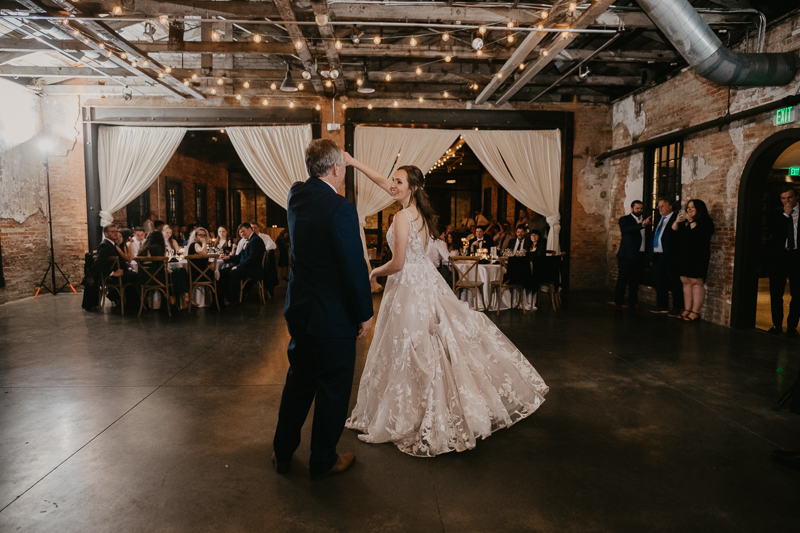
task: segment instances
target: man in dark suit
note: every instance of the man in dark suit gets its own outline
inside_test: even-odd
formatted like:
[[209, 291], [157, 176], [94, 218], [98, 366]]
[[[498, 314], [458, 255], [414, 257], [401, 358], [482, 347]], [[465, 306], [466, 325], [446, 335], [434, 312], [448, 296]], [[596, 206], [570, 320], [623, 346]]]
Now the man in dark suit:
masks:
[[356, 340], [365, 336], [372, 327], [373, 306], [368, 272], [363, 253], [357, 212], [354, 205], [336, 192], [344, 181], [346, 166], [345, 154], [331, 139], [313, 140], [306, 150], [306, 164], [310, 179], [293, 184], [288, 197], [287, 218], [291, 244], [291, 268], [284, 312], [291, 338], [288, 349], [290, 367], [283, 392], [274, 442], [273, 462], [279, 474], [288, 472], [292, 455], [299, 445], [302, 428], [313, 400], [315, 407], [311, 443], [310, 473], [312, 478], [344, 471], [356, 460], [352, 453], [337, 454], [336, 447], [346, 422], [354, 372]]
[[784, 209], [770, 218], [770, 249], [769, 260], [770, 268], [769, 277], [771, 308], [773, 326], [768, 332], [776, 335], [782, 332], [784, 313], [783, 299], [787, 277], [789, 281], [791, 297], [786, 334], [792, 337], [798, 337], [797, 327], [800, 320], [800, 250], [798, 246], [798, 194], [792, 186], [786, 185], [781, 194], [781, 201]]
[[266, 252], [264, 241], [255, 234], [249, 223], [241, 223], [238, 228], [239, 236], [246, 241], [241, 253], [222, 257], [227, 264], [236, 265], [231, 268], [221, 268], [219, 282], [223, 289], [227, 302], [239, 303], [240, 283], [244, 279], [262, 280], [264, 272], [262, 264]]
[[474, 251], [480, 249], [489, 249], [490, 245], [489, 241], [485, 239], [484, 229], [479, 226], [474, 229], [475, 236], [469, 243], [470, 249]]
[[516, 254], [519, 252], [523, 252], [527, 253], [531, 248], [532, 244], [529, 237], [526, 234], [525, 228], [522, 226], [516, 227], [516, 237], [508, 242], [507, 250], [509, 249]]
[[[122, 256], [116, 244], [116, 240], [119, 235], [119, 231], [117, 225], [110, 225], [103, 228], [103, 238], [96, 252], [96, 256], [93, 267], [96, 275], [104, 279], [111, 278], [122, 278], [122, 283], [136, 283], [138, 278], [136, 273], [127, 270], [127, 264]], [[129, 288], [126, 292], [126, 298], [131, 304], [138, 303], [137, 291], [133, 288]], [[108, 296], [116, 305], [120, 305], [119, 295], [113, 291], [109, 291]], [[119, 258], [115, 266], [113, 261], [114, 257]]]
[[[677, 273], [672, 240], [673, 233], [669, 230], [674, 221], [673, 205], [667, 198], [661, 198], [658, 202], [657, 207], [660, 217], [655, 226], [652, 242], [652, 266], [656, 296], [656, 307], [650, 311], [656, 313], [668, 313], [674, 316], [680, 315], [684, 308], [683, 301], [683, 286]], [[672, 310], [669, 309], [669, 292], [672, 292]]]
[[650, 218], [642, 220], [644, 207], [640, 200], [634, 200], [631, 205], [631, 213], [619, 219], [621, 238], [620, 246], [617, 254], [618, 260], [618, 277], [615, 292], [615, 303], [618, 309], [623, 307], [626, 286], [627, 286], [630, 306], [635, 309], [640, 309], [638, 302], [638, 287], [640, 278], [645, 266], [645, 231], [650, 222]]

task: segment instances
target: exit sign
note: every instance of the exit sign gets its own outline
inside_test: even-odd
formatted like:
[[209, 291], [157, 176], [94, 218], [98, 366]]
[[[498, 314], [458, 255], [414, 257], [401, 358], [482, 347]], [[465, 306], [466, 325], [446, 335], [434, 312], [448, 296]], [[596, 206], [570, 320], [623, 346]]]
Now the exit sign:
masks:
[[789, 175], [792, 176], [800, 176], [800, 166], [796, 166], [794, 167], [790, 167], [789, 170]]
[[775, 126], [778, 126], [793, 122], [795, 118], [794, 106], [787, 107], [776, 110], [775, 115]]

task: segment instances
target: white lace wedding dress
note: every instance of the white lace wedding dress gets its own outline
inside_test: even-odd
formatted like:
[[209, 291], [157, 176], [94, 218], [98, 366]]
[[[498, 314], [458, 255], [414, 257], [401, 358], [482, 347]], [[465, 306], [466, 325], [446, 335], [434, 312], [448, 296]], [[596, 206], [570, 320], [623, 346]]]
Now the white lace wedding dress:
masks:
[[[410, 214], [404, 211], [411, 224], [404, 268], [388, 278], [358, 393], [357, 404], [346, 423], [347, 427], [362, 432], [359, 439], [371, 443], [393, 442], [401, 451], [414, 456], [433, 456], [452, 451], [463, 451], [475, 447], [477, 437], [486, 438], [494, 431], [509, 426], [533, 413], [543, 402], [548, 388], [533, 366], [483, 313], [471, 310], [467, 303], [458, 299], [426, 255], [422, 239]], [[392, 247], [394, 231], [394, 225], [387, 231], [387, 241]]]

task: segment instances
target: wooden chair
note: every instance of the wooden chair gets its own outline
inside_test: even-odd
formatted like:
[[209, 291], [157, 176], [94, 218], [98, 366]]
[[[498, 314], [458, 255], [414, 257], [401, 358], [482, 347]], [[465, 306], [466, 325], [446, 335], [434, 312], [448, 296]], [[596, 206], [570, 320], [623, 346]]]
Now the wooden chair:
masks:
[[188, 312], [192, 311], [191, 296], [197, 287], [208, 287], [212, 292], [218, 310], [220, 310], [215, 273], [217, 269], [217, 260], [220, 254], [209, 254], [205, 255], [190, 255], [186, 256], [189, 279], [189, 286], [190, 302]]
[[[115, 277], [109, 275], [101, 277], [101, 288], [99, 296], [100, 302], [99, 304], [102, 311], [104, 309], [104, 305], [108, 291], [115, 291], [118, 293], [120, 300], [120, 307], [121, 315], [124, 316], [125, 292], [126, 289], [131, 286], [136, 286], [133, 282], [124, 283], [122, 276]], [[119, 270], [119, 257], [113, 257], [111, 260], [111, 265], [114, 271]]]
[[[475, 305], [477, 310], [479, 310], [478, 300], [479, 296], [484, 309], [487, 309], [485, 303], [483, 295], [483, 282], [478, 280], [478, 269], [479, 259], [471, 256], [452, 256], [450, 260], [453, 270], [453, 290], [457, 297], [460, 291], [465, 290], [472, 292]], [[456, 262], [469, 263], [468, 265], [457, 265]], [[466, 268], [462, 271], [465, 266]]]
[[252, 284], [249, 290], [254, 286], [258, 288], [259, 293], [262, 305], [266, 303], [265, 298], [263, 275], [264, 270], [268, 253], [264, 253], [262, 257], [262, 279], [258, 280], [251, 278], [247, 278], [240, 281], [240, 290], [239, 301], [243, 303], [243, 296], [245, 287], [247, 283], [252, 282]]
[[140, 295], [140, 302], [139, 317], [141, 314], [145, 300], [145, 295], [152, 291], [158, 291], [164, 295], [165, 302], [169, 317], [171, 313], [169, 302], [170, 290], [170, 281], [168, 275], [168, 266], [169, 258], [165, 257], [137, 257], [136, 261], [139, 266], [139, 278], [141, 290]]
[[[500, 279], [491, 281], [490, 286], [490, 292], [491, 298], [494, 298], [495, 292], [497, 292], [497, 314], [499, 315], [503, 296], [505, 291], [511, 291], [511, 309], [522, 308], [524, 314], [527, 312], [524, 299], [524, 287], [520, 284], [514, 283], [510, 280], [505, 280], [505, 275], [508, 269], [508, 258], [499, 256], [498, 261], [501, 267], [501, 275]], [[513, 295], [515, 290], [519, 295], [519, 301], [517, 306], [514, 306]]]

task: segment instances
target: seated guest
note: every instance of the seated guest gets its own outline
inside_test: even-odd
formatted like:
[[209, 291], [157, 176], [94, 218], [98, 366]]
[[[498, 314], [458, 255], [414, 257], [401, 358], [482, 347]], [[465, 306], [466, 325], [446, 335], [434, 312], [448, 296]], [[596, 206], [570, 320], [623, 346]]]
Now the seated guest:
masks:
[[469, 228], [469, 232], [466, 236], [465, 238], [466, 238], [468, 243], [472, 241], [475, 237], [477, 227], [474, 225]]
[[531, 241], [526, 235], [525, 228], [519, 225], [516, 229], [516, 237], [508, 243], [507, 249], [509, 249], [515, 254], [522, 252], [528, 252], [531, 248]]
[[225, 295], [226, 303], [239, 303], [240, 282], [245, 279], [261, 280], [263, 276], [262, 260], [266, 252], [264, 241], [255, 234], [249, 223], [241, 223], [238, 229], [239, 234], [243, 242], [241, 254], [221, 257], [228, 263], [236, 266], [221, 269], [219, 282]]
[[135, 257], [133, 250], [133, 246], [132, 242], [133, 238], [133, 232], [128, 228], [119, 228], [119, 230], [115, 241], [121, 257], [124, 261], [124, 266], [121, 268], [130, 268], [130, 263]]
[[230, 254], [233, 246], [233, 243], [230, 237], [229, 237], [227, 228], [224, 226], [219, 226], [217, 230], [217, 239], [216, 248], [221, 251], [225, 254]]
[[[134, 237], [132, 241], [133, 258], [137, 255], [141, 246], [144, 242], [146, 237], [146, 233], [145, 228], [138, 226], [134, 228]], [[152, 221], [151, 224], [152, 227]]]
[[[167, 268], [166, 273], [169, 277], [173, 295], [170, 298], [170, 303], [175, 305], [176, 297], [182, 299], [185, 305], [189, 304], [189, 292], [188, 274], [185, 269], [181, 268], [173, 270]], [[166, 247], [164, 233], [154, 230], [147, 238], [145, 242], [140, 248], [139, 253], [137, 257], [166, 257]], [[144, 282], [147, 279], [143, 271], [148, 267], [140, 266], [139, 279]], [[157, 270], [158, 266], [153, 265], [150, 269]]]
[[199, 225], [192, 223], [185, 226], [185, 230], [180, 233], [182, 234], [178, 237], [176, 239], [182, 247], [188, 246], [189, 237]]
[[475, 238], [469, 242], [470, 249], [473, 251], [480, 249], [490, 249], [490, 244], [488, 240], [484, 238], [484, 230], [479, 226], [475, 228]]
[[[450, 265], [450, 253], [447, 242], [441, 238], [435, 238], [431, 237], [427, 248], [426, 253], [433, 263], [439, 272], [447, 282], [450, 285], [452, 281], [452, 273]], [[452, 243], [452, 235], [447, 235], [450, 237]]]
[[444, 239], [446, 243], [449, 257], [450, 256], [458, 255], [460, 250], [456, 243], [455, 237], [452, 232], [445, 235]]
[[250, 224], [253, 232], [263, 240], [268, 256], [265, 266], [264, 278], [263, 278], [265, 289], [269, 294], [271, 299], [273, 297], [274, 289], [279, 283], [277, 268], [277, 261], [275, 257], [277, 249], [277, 245], [268, 234], [260, 232], [259, 224], [253, 220]]
[[516, 221], [515, 228], [522, 226], [528, 231], [528, 216], [527, 209], [519, 209], [518, 220]]
[[502, 231], [494, 236], [493, 240], [499, 251], [500, 250], [504, 250], [508, 248], [511, 241], [515, 238], [515, 234], [511, 232], [510, 225], [508, 222], [502, 222]]
[[[119, 232], [116, 225], [110, 225], [103, 228], [103, 239], [97, 249], [97, 256], [94, 262], [94, 269], [97, 276], [104, 278], [122, 278], [122, 283], [135, 283], [137, 279], [136, 274], [128, 270], [116, 242], [119, 238]], [[108, 296], [116, 305], [120, 305], [119, 295], [114, 292], [110, 292]], [[113, 265], [113, 258], [118, 258], [118, 263], [116, 269]], [[135, 292], [134, 290], [130, 301], [138, 301], [135, 297]]]
[[529, 253], [535, 254], [537, 256], [546, 256], [546, 243], [542, 240], [540, 235], [538, 231], [532, 231], [529, 236], [530, 244]]
[[475, 221], [471, 216], [467, 215], [461, 222], [460, 226], [461, 228], [466, 230], [467, 229], [472, 230], [472, 228], [476, 225]]
[[255, 234], [259, 236], [263, 240], [265, 245], [265, 249], [269, 252], [271, 250], [277, 250], [277, 245], [269, 235], [265, 233], [260, 232], [260, 228], [258, 222], [252, 220], [250, 223], [251, 228]]
[[145, 236], [147, 235], [155, 229], [153, 221], [156, 218], [155, 213], [151, 212], [143, 223], [141, 228], [145, 231]]
[[[161, 220], [155, 220], [153, 223], [153, 230], [151, 231], [157, 231], [162, 232], [165, 225], [165, 222]], [[149, 237], [149, 233], [148, 231], [148, 235]]]
[[177, 241], [173, 236], [172, 230], [170, 226], [164, 224], [162, 231], [165, 247], [167, 252], [173, 254], [177, 254], [180, 248], [180, 247]]
[[[205, 228], [197, 227], [192, 232], [189, 237], [187, 247], [187, 255], [200, 255], [205, 256], [208, 254], [209, 234]], [[194, 259], [192, 260], [201, 271], [206, 268], [208, 261], [207, 259], [203, 260]]]

